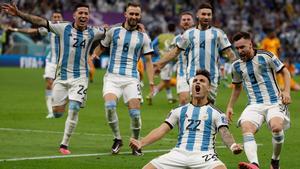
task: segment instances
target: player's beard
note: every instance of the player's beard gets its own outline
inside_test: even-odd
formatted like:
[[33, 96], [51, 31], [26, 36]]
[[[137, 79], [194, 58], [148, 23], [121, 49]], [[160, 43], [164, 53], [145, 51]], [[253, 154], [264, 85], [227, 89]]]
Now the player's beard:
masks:
[[134, 28], [138, 26], [137, 25], [140, 21], [140, 19], [129, 19], [128, 22], [128, 24], [130, 28]]

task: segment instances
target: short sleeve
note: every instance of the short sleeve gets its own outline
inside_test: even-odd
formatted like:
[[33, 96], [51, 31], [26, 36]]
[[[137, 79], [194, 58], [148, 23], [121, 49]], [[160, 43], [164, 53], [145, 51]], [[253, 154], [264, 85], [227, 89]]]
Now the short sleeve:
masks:
[[109, 29], [105, 34], [105, 38], [102, 40], [101, 41], [101, 45], [104, 47], [108, 48], [110, 45], [112, 38], [113, 31], [116, 29], [111, 28], [113, 29]]
[[39, 27], [38, 29], [38, 33], [42, 36], [47, 36], [48, 34], [49, 33], [47, 28], [43, 27]]
[[226, 34], [222, 31], [220, 31], [219, 37], [220, 49], [221, 51], [231, 46], [231, 44]]
[[152, 45], [151, 46], [151, 41], [148, 35], [146, 34], [144, 34], [144, 40], [143, 49], [143, 53], [146, 54], [150, 53], [154, 51]]
[[181, 36], [180, 37], [176, 44], [180, 49], [185, 50], [186, 50], [190, 43], [189, 38], [189, 31], [187, 31]]
[[281, 70], [284, 66], [284, 64], [275, 56], [271, 57], [272, 58], [268, 57], [271, 59], [268, 59], [268, 61], [271, 67], [272, 68], [277, 72]]
[[216, 113], [217, 115], [215, 121], [216, 128], [219, 129], [219, 128], [224, 126], [227, 127], [228, 127], [228, 122], [227, 118], [224, 113]]
[[238, 62], [234, 62], [231, 67], [232, 71], [232, 83], [233, 83], [237, 84], [242, 83], [242, 75], [240, 69], [240, 63]]
[[105, 35], [105, 29], [100, 27], [93, 27], [95, 34], [95, 38], [93, 39], [98, 40], [103, 39]]
[[49, 27], [50, 31], [58, 35], [63, 35], [65, 28], [69, 23], [54, 23], [50, 21], [48, 21], [49, 25]]
[[171, 129], [172, 128], [177, 124], [179, 117], [175, 110], [171, 110], [166, 119], [165, 118], [165, 122], [169, 125], [170, 125]]

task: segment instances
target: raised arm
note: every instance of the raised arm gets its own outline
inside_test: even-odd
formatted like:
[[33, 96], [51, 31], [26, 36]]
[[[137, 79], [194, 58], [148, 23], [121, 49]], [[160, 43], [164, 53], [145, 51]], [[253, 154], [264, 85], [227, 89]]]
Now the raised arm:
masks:
[[164, 55], [159, 61], [154, 64], [156, 66], [155, 69], [160, 69], [164, 67], [167, 63], [179, 55], [181, 51], [181, 49], [177, 47], [174, 48], [169, 52]]
[[232, 122], [232, 117], [234, 113], [233, 114], [233, 109], [234, 105], [236, 102], [241, 92], [242, 88], [241, 84], [235, 84], [233, 88], [231, 96], [229, 102], [227, 106], [226, 115], [229, 121]]
[[4, 12], [13, 16], [17, 16], [23, 19], [24, 20], [36, 25], [44, 27], [47, 27], [48, 21], [45, 19], [44, 18], [29, 14], [23, 12], [19, 10], [18, 9], [15, 3], [14, 2], [10, 4], [6, 3], [4, 3], [1, 7]]
[[130, 147], [134, 148], [135, 149], [140, 149], [161, 139], [164, 135], [168, 133], [171, 129], [169, 125], [165, 123], [164, 122], [161, 126], [153, 130], [145, 137], [139, 141], [135, 139], [131, 138], [130, 141]]
[[238, 154], [242, 152], [242, 150], [243, 150], [241, 145], [240, 144], [236, 144], [236, 143], [233, 137], [227, 127], [220, 127], [219, 130], [219, 132], [225, 145], [235, 154]]
[[18, 32], [28, 34], [34, 34], [34, 35], [38, 34], [38, 29], [34, 28], [9, 28], [10, 31]]

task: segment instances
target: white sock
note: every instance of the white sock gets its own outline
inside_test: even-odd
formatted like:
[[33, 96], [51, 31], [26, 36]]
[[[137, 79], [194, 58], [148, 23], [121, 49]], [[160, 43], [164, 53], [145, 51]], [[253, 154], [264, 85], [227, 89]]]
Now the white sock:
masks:
[[272, 137], [273, 135], [272, 139], [273, 149], [272, 159], [275, 160], [279, 160], [282, 146], [284, 141], [284, 133], [285, 132], [281, 131], [278, 133], [272, 133]]
[[105, 104], [105, 108], [106, 116], [108, 123], [113, 133], [114, 138], [121, 139], [120, 131], [119, 126], [118, 118], [116, 110], [116, 102], [114, 101], [107, 101]]
[[172, 91], [171, 88], [168, 88], [166, 89], [167, 99], [173, 99]]
[[258, 162], [257, 149], [257, 145], [253, 134], [251, 133], [244, 133], [243, 135], [244, 147], [245, 153], [247, 157], [249, 162], [252, 163], [260, 164]]
[[46, 95], [45, 93], [46, 97], [45, 95], [47, 108], [48, 110], [48, 114], [53, 114], [52, 107], [52, 90], [46, 90]]
[[62, 142], [60, 143], [66, 146], [68, 146], [70, 141], [71, 136], [73, 133], [77, 125], [78, 120], [78, 116], [80, 107], [80, 103], [75, 101], [70, 101], [69, 106], [68, 116], [65, 123], [65, 128]]
[[132, 137], [136, 139], [139, 139], [140, 135], [141, 125], [142, 125], [141, 121], [140, 110], [138, 109], [130, 109], [129, 112], [131, 119], [131, 125], [132, 133]]
[[158, 88], [156, 87], [154, 87], [153, 96], [152, 97], [156, 96], [159, 92]]

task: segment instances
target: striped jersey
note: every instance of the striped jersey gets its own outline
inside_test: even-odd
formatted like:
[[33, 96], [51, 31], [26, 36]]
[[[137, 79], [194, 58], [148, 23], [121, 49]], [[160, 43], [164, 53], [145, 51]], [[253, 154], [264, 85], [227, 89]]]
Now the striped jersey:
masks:
[[194, 77], [197, 69], [205, 69], [209, 71], [211, 76], [211, 81], [216, 87], [219, 80], [219, 76], [218, 63], [221, 51], [232, 46], [228, 39], [226, 34], [220, 29], [213, 27], [208, 28], [210, 29], [205, 30], [201, 30], [197, 28], [193, 28], [186, 30], [182, 36], [182, 39], [176, 44], [179, 48], [184, 50], [188, 50], [188, 59], [187, 74], [187, 78], [189, 79]]
[[270, 52], [263, 50], [256, 50], [255, 55], [252, 59], [245, 62], [240, 59], [236, 61], [232, 64], [232, 83], [243, 83], [244, 88], [248, 96], [248, 104], [269, 104], [281, 102], [279, 95], [280, 90], [279, 89], [275, 77], [275, 73], [283, 69], [284, 65], [277, 57]]
[[221, 112], [212, 105], [210, 104], [199, 107], [190, 103], [183, 106], [177, 108], [171, 111], [165, 121], [172, 129], [178, 123], [179, 132], [178, 139], [176, 147], [184, 150], [196, 152], [200, 152], [207, 151], [214, 152], [216, 134], [219, 128], [223, 126], [228, 126], [228, 121], [224, 113]]
[[59, 36], [51, 32], [47, 32], [49, 31], [45, 28], [43, 27], [39, 27], [38, 30], [39, 34], [43, 36], [47, 36], [48, 35], [50, 42], [49, 46], [47, 46], [46, 53], [46, 62], [49, 63], [57, 64], [58, 60], [59, 50]]
[[111, 73], [139, 79], [139, 74], [137, 68], [137, 64], [139, 59], [142, 54], [146, 54], [154, 52], [151, 46], [151, 41], [147, 34], [136, 30], [131, 31], [127, 30], [121, 25], [114, 27], [107, 31], [105, 38], [101, 41], [101, 45], [107, 48], [110, 48], [110, 58], [107, 70], [107, 72]]
[[[180, 54], [178, 55], [177, 66], [177, 78], [187, 79], [186, 75], [187, 73], [187, 65], [188, 57], [187, 59], [188, 55], [188, 50], [187, 50], [180, 52]], [[177, 35], [174, 39], [173, 38], [172, 46], [174, 45], [175, 46], [181, 39], [182, 34]]]
[[58, 77], [63, 80], [66, 80], [71, 78], [88, 77], [88, 73], [89, 71], [87, 59], [88, 59], [88, 54], [91, 47], [93, 41], [98, 40], [104, 37], [105, 31], [104, 29], [97, 27], [87, 27], [87, 29], [83, 31], [78, 30], [74, 28], [72, 23], [53, 23], [49, 22], [49, 30], [59, 36], [59, 57], [58, 61], [56, 77]]

